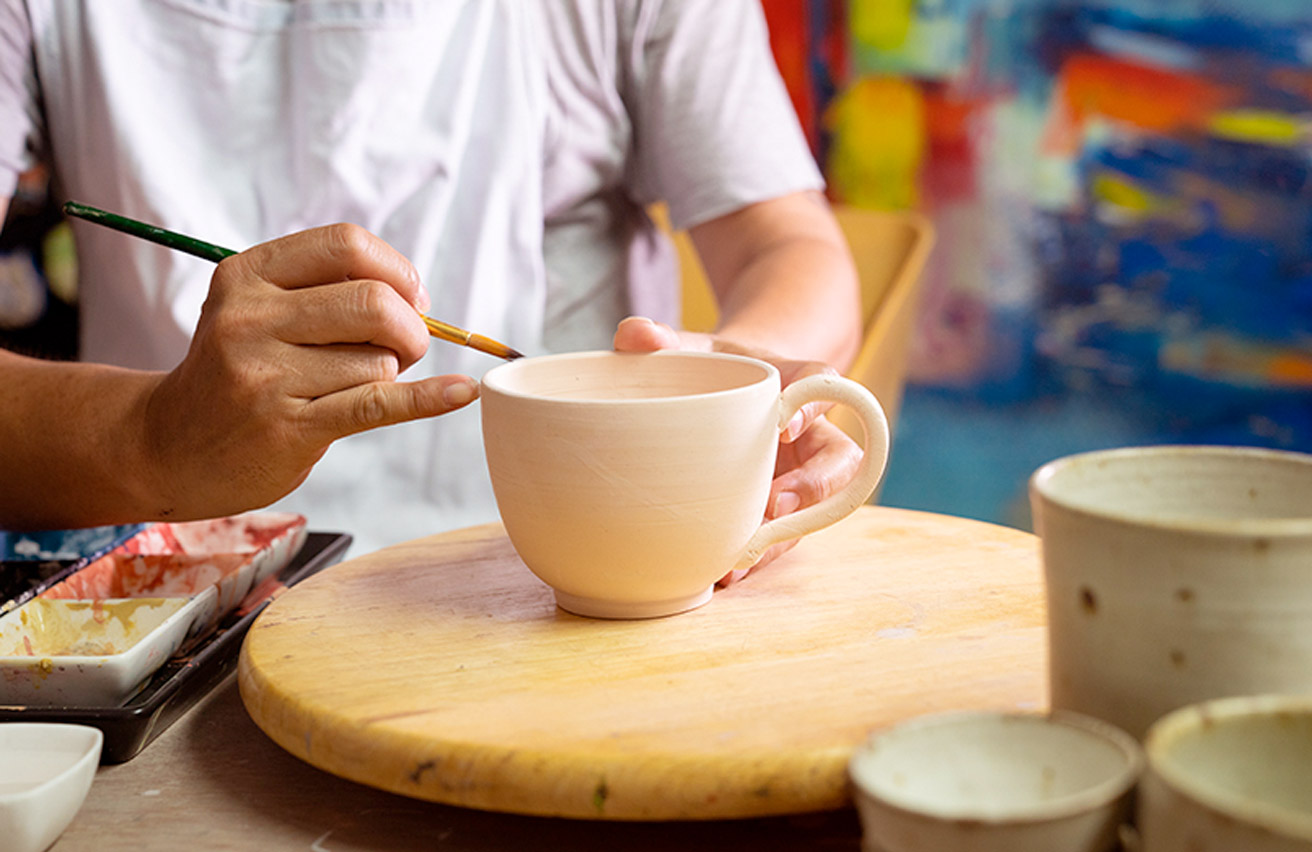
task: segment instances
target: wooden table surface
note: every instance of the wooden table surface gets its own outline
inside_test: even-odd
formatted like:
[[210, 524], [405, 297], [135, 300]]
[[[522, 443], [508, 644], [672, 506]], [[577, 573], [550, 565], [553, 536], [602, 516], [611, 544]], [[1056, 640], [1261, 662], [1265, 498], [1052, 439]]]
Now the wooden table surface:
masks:
[[[824, 813], [694, 821], [644, 822], [557, 819], [468, 809], [385, 792], [331, 775], [298, 759], [266, 737], [244, 709], [234, 681], [230, 680], [129, 763], [101, 768], [83, 809], [53, 852], [188, 849], [309, 849], [315, 851], [433, 849], [754, 849], [859, 849], [859, 826], [850, 807]], [[753, 595], [770, 585], [797, 582], [797, 564], [815, 558], [815, 548], [837, 552], [874, 546], [874, 539], [913, 541], [908, 547], [921, 550], [937, 525], [966, 546], [953, 546], [960, 556], [975, 541], [981, 556], [957, 561], [974, 584], [966, 619], [944, 635], [958, 637], [932, 654], [934, 670], [953, 669], [945, 647], [969, 655], [994, 642], [994, 631], [1012, 634], [1004, 654], [982, 658], [982, 662], [1008, 661], [1006, 666], [985, 665], [1007, 687], [989, 686], [990, 701], [1037, 708], [1043, 701], [1043, 635], [1037, 548], [1031, 536], [955, 518], [938, 525], [935, 516], [867, 507], [845, 529], [822, 532], [804, 542], [778, 564], [739, 585]], [[926, 583], [922, 605], [961, 617], [962, 610], [943, 606], [943, 599], [959, 600], [962, 577]], [[931, 678], [916, 677], [917, 662], [900, 662], [896, 692], [919, 692]], [[911, 633], [890, 622], [883, 634], [869, 637], [881, 644], [905, 644]], [[324, 572], [347, 578], [369, 567], [370, 554]], [[995, 565], [1001, 588], [971, 567], [981, 562]], [[943, 708], [947, 688], [924, 712]], [[915, 707], [909, 694], [900, 698], [911, 714]], [[732, 607], [728, 598], [708, 606]]]
[[233, 677], [127, 764], [101, 767], [82, 810], [49, 852], [282, 852], [384, 852], [526, 850], [729, 852], [733, 850], [859, 852], [860, 832], [854, 810], [742, 821], [682, 823], [618, 823], [515, 816], [446, 806], [387, 793], [329, 775], [295, 758], [268, 739], [248, 717], [241, 702]]

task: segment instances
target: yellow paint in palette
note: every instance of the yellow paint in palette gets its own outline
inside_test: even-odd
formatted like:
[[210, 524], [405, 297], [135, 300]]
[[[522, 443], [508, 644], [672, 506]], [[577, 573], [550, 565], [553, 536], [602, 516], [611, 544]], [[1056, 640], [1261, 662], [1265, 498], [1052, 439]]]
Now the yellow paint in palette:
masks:
[[14, 657], [111, 656], [129, 650], [189, 602], [187, 598], [144, 598], [121, 600], [70, 601], [36, 598], [0, 621], [0, 655]]

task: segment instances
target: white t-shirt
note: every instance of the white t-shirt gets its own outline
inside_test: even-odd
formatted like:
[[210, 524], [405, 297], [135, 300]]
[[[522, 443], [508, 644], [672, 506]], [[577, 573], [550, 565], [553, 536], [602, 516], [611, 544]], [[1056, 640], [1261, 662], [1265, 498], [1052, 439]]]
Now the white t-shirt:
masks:
[[[431, 315], [500, 340], [528, 353], [609, 347], [616, 322], [632, 312], [676, 322], [679, 297], [674, 256], [643, 214], [645, 204], [666, 199], [676, 226], [687, 226], [821, 181], [774, 68], [757, 0], [360, 0], [0, 0], [0, 192], [7, 196], [34, 154], [50, 158], [60, 195], [238, 249], [305, 227], [350, 220], [381, 236], [415, 262], [433, 299]], [[303, 486], [277, 506], [305, 513], [312, 528], [352, 532], [355, 552], [497, 517], [482, 455], [477, 404], [454, 414], [357, 435], [335, 443]], [[83, 359], [166, 370], [183, 358], [213, 271], [206, 262], [81, 222], [74, 224], [79, 256]], [[438, 341], [405, 378], [456, 372], [478, 376], [498, 362], [482, 353]]]

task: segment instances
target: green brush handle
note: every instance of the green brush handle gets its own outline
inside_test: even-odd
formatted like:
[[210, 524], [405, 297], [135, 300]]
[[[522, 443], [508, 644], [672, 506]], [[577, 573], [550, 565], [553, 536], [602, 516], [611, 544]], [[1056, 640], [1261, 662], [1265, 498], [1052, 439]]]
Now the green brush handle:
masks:
[[63, 212], [70, 216], [79, 218], [153, 242], [169, 248], [181, 251], [216, 263], [237, 252], [201, 240], [150, 225], [93, 207], [75, 202], [68, 202], [63, 205]]

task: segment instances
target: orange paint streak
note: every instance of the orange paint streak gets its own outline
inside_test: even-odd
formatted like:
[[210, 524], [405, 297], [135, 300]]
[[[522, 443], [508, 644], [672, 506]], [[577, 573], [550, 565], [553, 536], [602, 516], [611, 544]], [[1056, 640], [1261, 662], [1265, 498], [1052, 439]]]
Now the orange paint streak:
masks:
[[1099, 116], [1134, 125], [1147, 130], [1166, 134], [1205, 127], [1214, 113], [1243, 103], [1243, 90], [1198, 76], [1091, 54], [1076, 54], [1066, 62], [1059, 73], [1044, 140], [1044, 148], [1056, 152], [1072, 152], [1085, 123], [1091, 118]]
[[1269, 365], [1268, 376], [1274, 382], [1281, 385], [1312, 386], [1312, 358], [1291, 354], [1279, 354], [1274, 357]]

